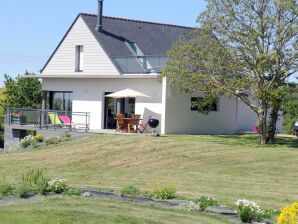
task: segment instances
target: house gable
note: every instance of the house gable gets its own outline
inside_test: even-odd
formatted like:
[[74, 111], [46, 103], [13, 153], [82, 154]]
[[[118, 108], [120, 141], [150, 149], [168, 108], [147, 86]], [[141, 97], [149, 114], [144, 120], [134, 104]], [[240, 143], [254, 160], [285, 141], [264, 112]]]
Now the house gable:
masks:
[[[67, 75], [71, 76], [80, 75], [106, 75], [121, 75], [105, 51], [89, 29], [84, 21], [81, 16], [78, 16], [74, 23], [57, 48], [41, 72], [43, 73], [41, 74], [47, 76], [54, 75], [52, 76]], [[76, 46], [80, 46], [78, 45], [84, 46], [84, 68], [82, 72], [76, 72]]]

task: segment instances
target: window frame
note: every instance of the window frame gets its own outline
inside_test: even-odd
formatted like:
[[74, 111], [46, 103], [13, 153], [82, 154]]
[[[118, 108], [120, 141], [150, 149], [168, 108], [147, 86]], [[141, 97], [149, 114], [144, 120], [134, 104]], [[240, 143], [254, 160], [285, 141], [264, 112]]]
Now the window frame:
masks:
[[84, 45], [76, 45], [75, 50], [75, 72], [83, 72], [84, 70]]
[[[60, 111], [63, 111], [72, 112], [73, 108], [73, 92], [71, 91], [49, 91], [49, 108], [50, 110], [54, 110], [53, 107], [54, 94], [61, 93], [62, 93], [62, 105], [63, 109]], [[65, 93], [66, 94], [72, 94], [71, 97], [71, 101], [70, 99], [71, 105], [71, 109], [72, 110], [68, 111], [68, 108], [65, 107], [67, 106], [65, 101], [66, 101]]]
[[[192, 112], [194, 111], [198, 112], [198, 109], [194, 107], [193, 106], [193, 101], [196, 101], [204, 99], [204, 97], [191, 97], [191, 104], [190, 108]], [[214, 109], [209, 112], [219, 112], [220, 110], [220, 106], [219, 108], [220, 102], [220, 98], [217, 98], [215, 106], [215, 109]]]

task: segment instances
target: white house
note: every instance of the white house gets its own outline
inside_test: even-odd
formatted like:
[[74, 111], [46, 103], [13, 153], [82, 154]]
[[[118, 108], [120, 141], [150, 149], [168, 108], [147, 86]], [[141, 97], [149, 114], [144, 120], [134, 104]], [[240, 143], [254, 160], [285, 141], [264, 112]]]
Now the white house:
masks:
[[[102, 17], [102, 1], [99, 1], [99, 15], [79, 14], [54, 52], [44, 67], [41, 72], [43, 95], [43, 109], [51, 109], [78, 112], [90, 112], [90, 130], [97, 130], [114, 128], [114, 117], [117, 107], [124, 113], [130, 113], [141, 114], [145, 121], [149, 116], [159, 119], [160, 123], [159, 128], [162, 134], [169, 133], [198, 134], [231, 134], [250, 131], [252, 126], [256, 121], [256, 117], [248, 107], [234, 99], [221, 97], [214, 106], [214, 110], [207, 115], [199, 114], [192, 106], [192, 101], [198, 100], [201, 94], [183, 95], [168, 86], [166, 79], [160, 80], [158, 77], [161, 69], [165, 67], [167, 60], [167, 52], [176, 41], [182, 36], [189, 34], [194, 28], [118, 18]], [[126, 88], [130, 88], [150, 96], [150, 98], [143, 98], [116, 100], [105, 97], [109, 94]]]

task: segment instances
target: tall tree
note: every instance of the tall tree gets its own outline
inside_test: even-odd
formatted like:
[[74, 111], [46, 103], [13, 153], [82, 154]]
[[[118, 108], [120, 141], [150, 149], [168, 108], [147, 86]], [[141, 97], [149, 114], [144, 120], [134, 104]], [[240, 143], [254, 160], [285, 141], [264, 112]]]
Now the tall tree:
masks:
[[201, 91], [205, 93], [207, 101], [211, 101], [216, 96], [222, 95], [235, 98], [243, 102], [257, 114], [260, 131], [260, 142], [264, 144], [274, 141], [275, 136], [276, 124], [285, 94], [286, 80], [298, 71], [298, 11], [297, 0], [207, 0], [207, 10], [199, 16], [200, 29], [195, 31], [189, 39], [182, 39], [168, 52], [170, 60], [166, 68], [161, 75], [167, 77], [170, 84], [177, 87], [184, 92], [194, 92]]
[[33, 76], [36, 74], [26, 72], [25, 74], [14, 79], [8, 75], [4, 75], [5, 79], [4, 84], [5, 84], [4, 91], [5, 98], [1, 102], [1, 106], [6, 109], [11, 108], [40, 108], [41, 104], [41, 84], [38, 79]]
[[294, 123], [297, 121], [298, 121], [298, 84], [291, 84], [289, 90], [291, 91], [288, 91], [287, 96], [283, 104], [283, 115], [284, 121], [283, 128], [286, 133], [288, 133], [292, 134], [293, 132]]

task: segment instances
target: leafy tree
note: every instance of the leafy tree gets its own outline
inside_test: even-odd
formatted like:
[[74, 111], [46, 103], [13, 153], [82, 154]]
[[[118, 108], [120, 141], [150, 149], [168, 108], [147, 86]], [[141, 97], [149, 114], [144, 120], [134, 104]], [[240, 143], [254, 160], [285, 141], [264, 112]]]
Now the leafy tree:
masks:
[[225, 96], [235, 98], [243, 102], [253, 111], [257, 114], [260, 131], [260, 143], [266, 144], [275, 140], [276, 123], [286, 94], [286, 79], [298, 71], [298, 8], [296, 0], [207, 0], [208, 5], [206, 11], [200, 15], [198, 21], [202, 28], [195, 31], [189, 37], [181, 39], [168, 53], [170, 59], [162, 75], [168, 79], [170, 85], [178, 87], [183, 92], [203, 92], [210, 103], [215, 96]]
[[23, 76], [18, 76], [15, 80], [8, 75], [4, 75], [5, 79], [4, 83], [5, 85], [4, 92], [5, 98], [1, 101], [1, 105], [4, 109], [13, 108], [40, 108], [41, 104], [41, 84], [38, 79], [33, 76], [36, 74], [26, 72]]
[[291, 135], [293, 132], [293, 127], [295, 122], [298, 121], [298, 85], [292, 85], [294, 86], [290, 86], [290, 90], [286, 97], [285, 102], [283, 108], [284, 116], [283, 114], [284, 122], [283, 128], [286, 133], [290, 133]]

